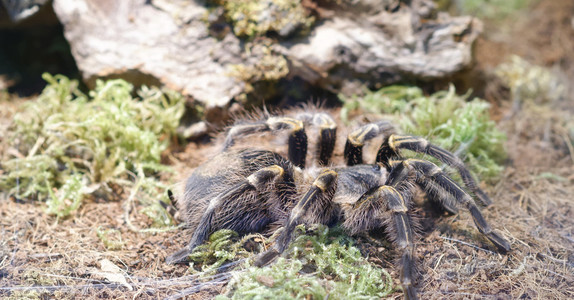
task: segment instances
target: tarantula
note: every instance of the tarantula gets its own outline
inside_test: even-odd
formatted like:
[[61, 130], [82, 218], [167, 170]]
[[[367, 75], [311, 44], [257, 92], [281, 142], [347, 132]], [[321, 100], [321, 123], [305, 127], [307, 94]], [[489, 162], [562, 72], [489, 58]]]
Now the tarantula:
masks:
[[[204, 242], [210, 233], [225, 228], [241, 233], [260, 232], [272, 225], [284, 225], [273, 247], [255, 257], [255, 264], [261, 266], [270, 262], [288, 247], [293, 231], [298, 224], [318, 223], [332, 225], [341, 222], [344, 229], [351, 235], [373, 230], [383, 230], [400, 253], [401, 281], [407, 299], [416, 299], [414, 250], [415, 244], [411, 206], [415, 187], [420, 187], [431, 201], [451, 214], [458, 213], [457, 203], [468, 209], [477, 228], [503, 253], [510, 250], [510, 243], [490, 227], [469, 193], [473, 193], [481, 204], [488, 205], [492, 202], [478, 186], [463, 163], [458, 157], [420, 137], [396, 134], [391, 124], [383, 121], [364, 125], [348, 134], [344, 150], [346, 165], [336, 166], [331, 162], [336, 142], [337, 126], [329, 114], [320, 111], [302, 112], [281, 116], [265, 116], [237, 122], [227, 130], [221, 153], [197, 168], [187, 180], [182, 200], [176, 202], [194, 232], [188, 245], [167, 258], [168, 263], [185, 262], [193, 249]], [[274, 134], [285, 131], [288, 135], [287, 158], [270, 150], [259, 149], [254, 145], [240, 143], [244, 137], [267, 132]], [[462, 188], [437, 166], [429, 161], [417, 159], [404, 159], [400, 152], [404, 149], [432, 156], [457, 170], [469, 192]], [[382, 139], [375, 162], [363, 164], [363, 145], [376, 138]], [[314, 130], [318, 141], [312, 147], [316, 162], [314, 167], [305, 168], [308, 145], [306, 127]]]

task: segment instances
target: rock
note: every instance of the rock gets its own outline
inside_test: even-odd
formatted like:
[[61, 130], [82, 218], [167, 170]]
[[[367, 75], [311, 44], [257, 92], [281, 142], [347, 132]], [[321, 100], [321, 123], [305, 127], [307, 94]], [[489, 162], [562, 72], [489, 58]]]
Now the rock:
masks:
[[[260, 98], [269, 97], [270, 93], [258, 93], [257, 87], [268, 85], [253, 82], [258, 80], [276, 82], [283, 76], [290, 78], [298, 77], [314, 85], [335, 93], [353, 94], [361, 91], [364, 85], [374, 88], [407, 80], [432, 80], [446, 77], [469, 66], [472, 60], [471, 47], [481, 29], [481, 22], [469, 17], [451, 17], [433, 10], [432, 1], [364, 0], [353, 1], [315, 2], [308, 0], [300, 2], [313, 16], [314, 26], [302, 16], [300, 8], [293, 9], [299, 14], [284, 31], [272, 26], [269, 33], [254, 31], [256, 36], [235, 35], [233, 25], [238, 26], [237, 20], [231, 20], [227, 5], [208, 8], [199, 1], [169, 0], [129, 0], [125, 1], [97, 0], [53, 0], [54, 9], [65, 29], [65, 35], [70, 44], [79, 69], [90, 87], [99, 77], [121, 77], [136, 83], [163, 85], [179, 91], [209, 108], [228, 108], [231, 99], [242, 101], [247, 93], [255, 93]], [[267, 57], [258, 58], [256, 42], [265, 39], [265, 47], [273, 51], [259, 51]], [[266, 0], [265, 4], [273, 13], [279, 8], [273, 0]], [[271, 68], [284, 61], [286, 68]], [[267, 76], [264, 71], [269, 69], [273, 76]], [[267, 16], [259, 11], [254, 16]], [[248, 13], [241, 11], [240, 18]]]

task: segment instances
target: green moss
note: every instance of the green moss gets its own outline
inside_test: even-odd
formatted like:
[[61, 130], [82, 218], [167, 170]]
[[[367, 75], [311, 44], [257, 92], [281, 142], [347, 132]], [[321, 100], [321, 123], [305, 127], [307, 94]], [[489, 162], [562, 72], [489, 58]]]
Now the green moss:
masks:
[[96, 232], [99, 239], [103, 242], [106, 249], [111, 250], [120, 250], [126, 243], [122, 240], [120, 231], [116, 229], [105, 229], [101, 227], [98, 227], [97, 232]]
[[20, 154], [15, 157], [7, 153], [3, 154], [2, 173], [0, 177], [0, 187], [17, 198], [35, 198], [47, 201], [47, 212], [62, 217], [69, 215], [78, 207], [85, 196], [96, 191], [110, 193], [112, 185], [128, 189], [135, 188], [135, 182], [141, 182], [138, 197], [146, 207], [163, 198], [164, 190], [153, 176], [157, 171], [164, 171], [168, 168], [160, 164], [160, 155], [167, 147], [183, 113], [184, 105], [182, 97], [172, 92], [144, 87], [138, 92], [139, 98], [132, 97], [133, 85], [121, 80], [98, 81], [94, 90], [85, 95], [78, 88], [78, 83], [63, 76], [44, 74], [44, 78], [49, 84], [37, 99], [26, 103], [20, 112], [16, 114], [6, 137], [7, 146]]
[[[265, 239], [262, 235], [255, 233], [240, 238], [236, 232], [226, 229], [222, 229], [211, 234], [208, 241], [195, 248], [190, 257], [191, 262], [190, 271], [194, 273], [200, 270], [203, 272], [210, 272], [215, 271], [225, 263], [231, 261], [249, 257], [252, 254], [244, 248], [244, 244], [249, 240], [255, 238], [259, 241], [264, 241]], [[258, 249], [261, 251], [262, 247]]]
[[[386, 271], [370, 264], [352, 244], [352, 240], [344, 234], [340, 228], [331, 229], [322, 225], [313, 225], [307, 232], [302, 225], [297, 227], [293, 242], [283, 256], [270, 265], [262, 268], [251, 266], [250, 259], [234, 272], [233, 278], [228, 285], [226, 294], [216, 299], [242, 299], [246, 298], [269, 299], [298, 299], [310, 297], [314, 299], [323, 299], [327, 297], [335, 299], [372, 299], [386, 296], [393, 291], [391, 277]], [[239, 240], [234, 232], [227, 230], [221, 230], [212, 235], [209, 242], [203, 245], [190, 256], [195, 263], [203, 264], [202, 270], [213, 270], [222, 265], [221, 260], [228, 261], [254, 256], [242, 247], [248, 239], [260, 240], [261, 244], [260, 250], [269, 247], [270, 241], [258, 235], [245, 237]]]
[[8, 296], [3, 299], [8, 300], [21, 300], [44, 299], [49, 298], [49, 293], [47, 292], [42, 292], [32, 289], [30, 290], [19, 290], [11, 292], [10, 296]]
[[29, 269], [31, 270], [27, 270], [21, 275], [23, 280], [27, 285], [34, 286], [49, 286], [54, 285], [57, 283], [56, 282], [52, 277], [42, 274], [42, 272], [34, 269]]
[[527, 118], [524, 116], [531, 116], [529, 123], [532, 128], [539, 134], [546, 136], [550, 132], [554, 132], [553, 135], [560, 136], [559, 141], [554, 141], [556, 148], [560, 148], [564, 146], [563, 139], [567, 148], [563, 150], [573, 154], [574, 144], [574, 121], [567, 109], [559, 109], [568, 107], [567, 102], [572, 99], [567, 94], [566, 81], [550, 69], [532, 64], [518, 56], [513, 56], [504, 63], [496, 67], [495, 73], [510, 90], [511, 98], [513, 102], [513, 115], [517, 116], [519, 111], [522, 118]]
[[48, 289], [44, 289], [41, 287], [50, 286], [54, 286], [59, 283], [50, 276], [42, 272], [35, 269], [27, 269], [18, 275], [24, 285], [18, 286], [6, 286], [12, 288], [7, 291], [3, 291], [2, 298], [6, 300], [35, 299], [48, 299], [53, 295]]
[[497, 129], [494, 122], [490, 120], [488, 110], [489, 104], [479, 99], [467, 100], [469, 95], [457, 95], [453, 86], [447, 91], [441, 91], [426, 97], [418, 87], [390, 86], [374, 92], [367, 91], [365, 96], [339, 97], [345, 103], [341, 112], [343, 120], [348, 121], [350, 115], [358, 111], [377, 115], [377, 117], [389, 119], [404, 133], [425, 137], [433, 143], [451, 151], [462, 157], [471, 170], [482, 179], [496, 179], [502, 170], [502, 164], [506, 156], [504, 147], [505, 135]]
[[249, 37], [260, 36], [270, 31], [278, 32], [282, 37], [288, 35], [296, 29], [307, 29], [311, 27], [315, 19], [309, 16], [299, 1], [295, 0], [267, 0], [263, 1], [257, 0], [228, 1], [220, 0], [216, 0], [215, 3], [224, 7], [227, 20], [233, 25], [234, 32], [237, 36], [244, 37]]
[[531, 64], [525, 60], [518, 56], [512, 56], [508, 61], [500, 65], [495, 69], [495, 73], [511, 90], [513, 100], [521, 102], [547, 102], [559, 100], [565, 95], [565, 87], [557, 76], [552, 73], [549, 69]]
[[486, 18], [492, 20], [502, 19], [511, 15], [527, 7], [534, 1], [532, 0], [434, 0], [439, 10], [447, 10], [454, 14], [465, 15], [470, 15], [481, 18]]
[[79, 207], [83, 199], [85, 191], [83, 189], [85, 185], [82, 181], [82, 175], [77, 173], [66, 178], [61, 188], [54, 193], [48, 183], [48, 191], [50, 196], [46, 203], [47, 203], [47, 207], [46, 211], [51, 214], [61, 217], [65, 217], [69, 215]]

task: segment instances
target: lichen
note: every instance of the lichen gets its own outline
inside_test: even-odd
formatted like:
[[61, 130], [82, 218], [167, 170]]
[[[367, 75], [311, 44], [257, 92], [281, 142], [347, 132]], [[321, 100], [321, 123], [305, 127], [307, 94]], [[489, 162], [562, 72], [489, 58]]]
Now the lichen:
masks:
[[401, 132], [424, 137], [428, 139], [433, 143], [449, 150], [462, 157], [471, 170], [482, 179], [493, 180], [500, 174], [503, 168], [502, 164], [506, 156], [504, 147], [505, 135], [496, 128], [496, 124], [491, 120], [488, 112], [489, 104], [479, 98], [467, 101], [468, 95], [457, 95], [453, 85], [446, 91], [441, 91], [429, 96], [424, 96], [422, 90], [416, 87], [396, 86], [389, 86], [374, 92], [366, 91], [365, 96], [340, 97], [344, 104], [341, 114], [344, 121], [349, 122], [349, 116], [357, 111], [373, 114], [380, 118], [385, 118], [391, 120]]
[[48, 85], [37, 99], [27, 102], [15, 117], [6, 136], [9, 151], [3, 152], [0, 179], [0, 188], [17, 198], [33, 198], [47, 201], [47, 212], [62, 217], [72, 214], [80, 205], [84, 197], [95, 192], [110, 194], [112, 187], [120, 187], [127, 190], [134, 188], [137, 181], [142, 183], [138, 199], [146, 206], [157, 205], [157, 201], [166, 197], [160, 183], [153, 176], [156, 172], [168, 170], [160, 162], [160, 155], [168, 146], [183, 113], [184, 105], [182, 97], [174, 92], [144, 87], [138, 92], [139, 98], [132, 97], [133, 85], [121, 80], [98, 81], [94, 90], [85, 95], [78, 88], [78, 82], [59, 75], [43, 74]]
[[224, 7], [227, 20], [233, 25], [233, 30], [236, 35], [242, 37], [249, 37], [260, 36], [270, 31], [274, 31], [281, 36], [288, 36], [296, 30], [301, 29], [305, 30], [311, 27], [315, 19], [310, 16], [302, 5], [300, 1], [294, 0], [248, 0], [236, 1], [214, 0], [215, 3]]
[[286, 76], [289, 72], [288, 63], [284, 56], [273, 51], [273, 42], [269, 39], [261, 39], [256, 42], [247, 43], [245, 49], [246, 56], [245, 63], [240, 64], [230, 65], [229, 75], [238, 79], [245, 83], [244, 93], [236, 98], [244, 103], [248, 100], [249, 94], [256, 92], [258, 98], [267, 98], [271, 96], [275, 93], [275, 86], [278, 81]]

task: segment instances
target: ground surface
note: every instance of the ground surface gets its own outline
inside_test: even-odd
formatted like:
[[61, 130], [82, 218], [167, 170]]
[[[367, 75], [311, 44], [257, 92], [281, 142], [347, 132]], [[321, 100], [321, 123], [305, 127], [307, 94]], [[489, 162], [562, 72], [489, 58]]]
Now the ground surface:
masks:
[[[509, 157], [505, 171], [499, 182], [483, 186], [495, 203], [484, 211], [485, 217], [511, 241], [513, 250], [505, 256], [496, 253], [491, 245], [479, 235], [468, 213], [446, 218], [425, 217], [423, 234], [417, 252], [422, 264], [423, 280], [420, 285], [424, 299], [464, 298], [473, 299], [561, 299], [574, 298], [574, 165], [574, 154], [566, 123], [574, 116], [574, 99], [568, 98], [531, 107], [517, 107], [503, 97], [505, 93], [487, 79], [484, 94], [493, 104], [492, 114], [508, 137], [507, 146]], [[172, 296], [185, 289], [199, 286], [198, 292], [188, 295], [194, 300], [219, 294], [223, 287], [214, 276], [214, 285], [198, 284], [196, 276], [189, 275], [186, 266], [164, 264], [165, 257], [182, 246], [191, 233], [181, 230], [156, 233], [138, 233], [128, 230], [124, 224], [122, 202], [91, 201], [84, 204], [73, 218], [61, 220], [46, 215], [39, 203], [0, 199], [0, 297], [26, 297], [87, 298], [159, 298]], [[487, 71], [501, 62], [510, 54], [516, 53], [534, 63], [553, 68], [571, 85], [574, 81], [574, 30], [573, 26], [574, 2], [546, 0], [535, 5], [524, 15], [512, 21], [512, 25], [495, 29], [486, 27], [487, 34], [477, 45], [478, 68]], [[210, 145], [189, 144], [184, 148], [164, 155], [174, 165], [182, 179], [211, 153]], [[393, 278], [398, 279], [398, 274], [388, 262], [389, 256], [384, 247], [359, 239], [362, 243], [361, 248], [373, 263], [390, 268]], [[119, 229], [123, 244], [120, 250], [107, 250], [97, 234], [98, 229]], [[132, 223], [145, 229], [149, 221], [133, 214]], [[0, 115], [0, 130], [10, 121], [9, 108]], [[392, 295], [401, 298], [401, 291]], [[123, 270], [118, 272], [113, 265]]]

